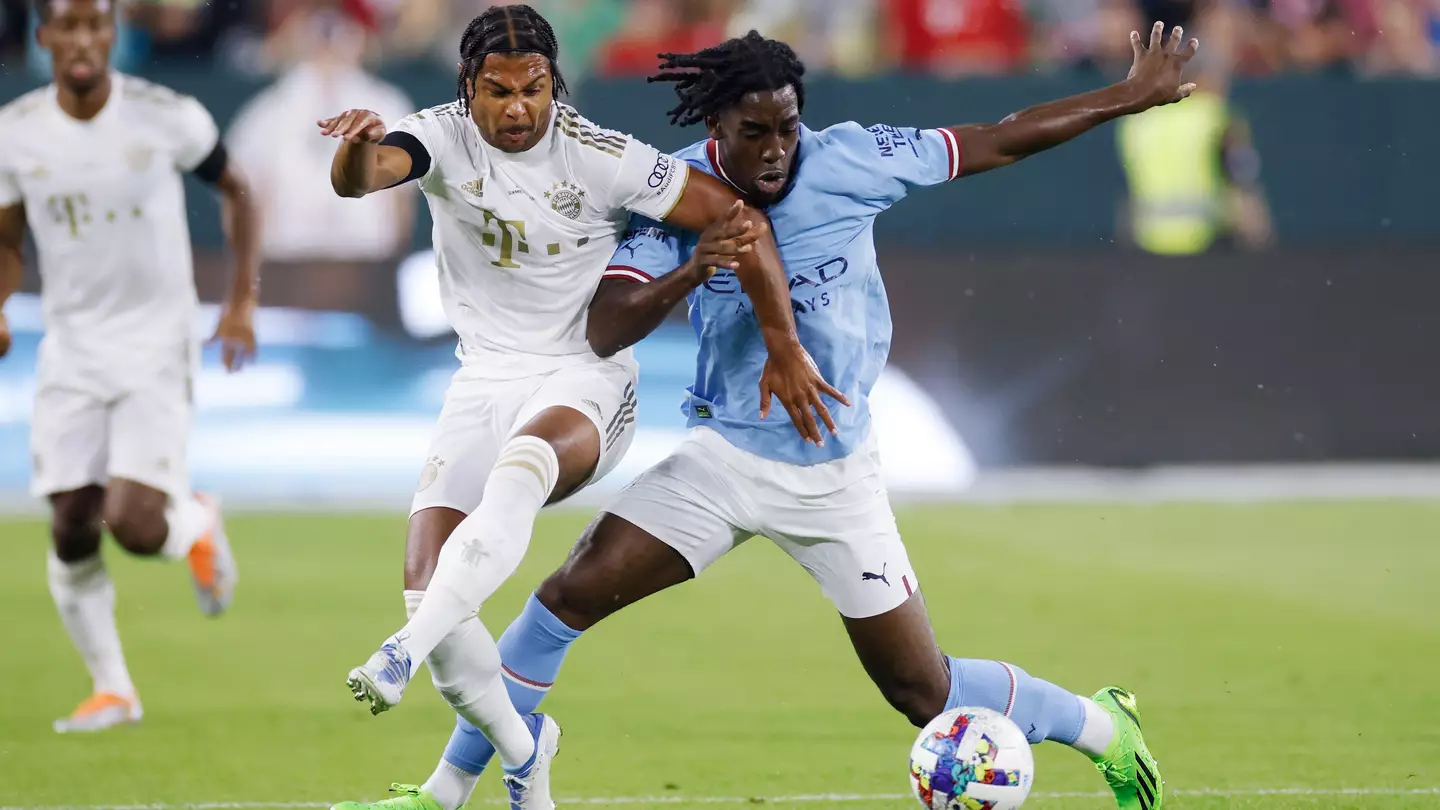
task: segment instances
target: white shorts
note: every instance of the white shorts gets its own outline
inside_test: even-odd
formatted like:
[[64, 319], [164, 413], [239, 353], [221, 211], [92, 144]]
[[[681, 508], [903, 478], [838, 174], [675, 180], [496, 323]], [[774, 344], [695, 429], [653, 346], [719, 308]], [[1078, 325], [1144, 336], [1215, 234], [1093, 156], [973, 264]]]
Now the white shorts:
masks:
[[31, 492], [36, 498], [76, 490], [89, 485], [104, 485], [112, 478], [127, 479], [157, 489], [176, 499], [189, 494], [187, 446], [192, 417], [192, 376], [187, 362], [152, 376], [147, 383], [128, 391], [107, 393], [41, 369], [31, 427], [32, 476]]
[[573, 408], [589, 417], [601, 435], [601, 455], [590, 483], [608, 474], [623, 457], [633, 439], [636, 414], [636, 373], [633, 367], [603, 360], [517, 380], [480, 379], [472, 367], [462, 367], [451, 380], [412, 503], [411, 514], [432, 507], [452, 508], [468, 515], [478, 507], [490, 472], [501, 449], [527, 422], [546, 409], [558, 406]]
[[753, 535], [766, 535], [810, 573], [843, 617], [866, 618], [887, 612], [903, 604], [919, 587], [888, 501], [873, 435], [864, 447], [841, 460], [805, 467], [764, 459], [736, 448], [711, 429], [698, 427], [664, 460], [641, 475], [604, 510], [648, 532], [683, 555], [696, 575]]

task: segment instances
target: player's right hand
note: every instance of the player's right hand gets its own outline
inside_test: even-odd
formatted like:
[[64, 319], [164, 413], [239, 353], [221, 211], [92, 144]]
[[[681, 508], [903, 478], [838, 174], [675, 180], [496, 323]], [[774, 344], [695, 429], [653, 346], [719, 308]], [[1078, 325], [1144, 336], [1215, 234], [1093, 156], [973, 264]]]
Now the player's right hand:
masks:
[[743, 216], [744, 203], [737, 200], [724, 217], [715, 221], [701, 233], [698, 243], [687, 262], [687, 269], [696, 279], [696, 284], [706, 282], [720, 267], [733, 271], [739, 269], [739, 257], [753, 250], [753, 245], [763, 231], [754, 227], [749, 219]]
[[0, 311], [0, 358], [2, 358], [7, 354], [11, 347], [11, 334], [6, 317]]
[[350, 143], [378, 143], [385, 135], [387, 131], [383, 119], [373, 111], [361, 109], [351, 109], [331, 118], [321, 120], [317, 122], [322, 135], [342, 139]]
[[762, 420], [768, 417], [772, 395], [779, 400], [790, 416], [794, 427], [806, 441], [823, 447], [824, 439], [816, 419], [817, 414], [832, 435], [837, 434], [837, 428], [821, 395], [827, 395], [848, 408], [850, 402], [842, 393], [826, 382], [809, 354], [797, 340], [791, 346], [779, 351], [771, 350], [760, 380], [760, 413]]

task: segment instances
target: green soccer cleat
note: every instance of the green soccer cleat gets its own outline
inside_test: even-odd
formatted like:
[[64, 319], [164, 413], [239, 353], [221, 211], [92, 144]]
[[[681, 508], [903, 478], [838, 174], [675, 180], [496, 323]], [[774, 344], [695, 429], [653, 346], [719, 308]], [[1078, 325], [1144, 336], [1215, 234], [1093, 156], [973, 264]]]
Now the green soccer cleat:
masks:
[[1091, 698], [1112, 715], [1116, 733], [1103, 755], [1096, 760], [1096, 766], [1114, 792], [1120, 810], [1161, 810], [1164, 805], [1164, 784], [1156, 761], [1146, 745], [1141, 730], [1138, 705], [1134, 695], [1123, 688], [1111, 686], [1102, 689]]
[[396, 783], [391, 785], [390, 792], [399, 794], [394, 797], [370, 803], [347, 801], [332, 806], [330, 810], [444, 810], [431, 792], [414, 785], [405, 785]]

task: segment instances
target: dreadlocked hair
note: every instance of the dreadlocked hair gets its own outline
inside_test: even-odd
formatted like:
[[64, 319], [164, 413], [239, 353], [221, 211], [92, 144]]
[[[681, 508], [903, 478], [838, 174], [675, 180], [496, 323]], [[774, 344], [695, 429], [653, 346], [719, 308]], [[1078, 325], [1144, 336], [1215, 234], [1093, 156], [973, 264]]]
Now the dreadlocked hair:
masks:
[[558, 42], [552, 27], [544, 17], [529, 5], [516, 4], [490, 7], [472, 19], [463, 33], [460, 44], [461, 69], [457, 84], [457, 99], [462, 109], [468, 114], [470, 98], [469, 88], [477, 77], [486, 56], [492, 53], [517, 52], [533, 52], [545, 56], [549, 61], [554, 91], [557, 96], [566, 92], [565, 83], [558, 67]]
[[799, 108], [803, 111], [804, 99], [803, 75], [806, 69], [791, 47], [782, 42], [765, 38], [753, 30], [741, 38], [734, 38], [715, 46], [690, 54], [661, 53], [661, 72], [648, 78], [648, 82], [673, 82], [680, 103], [668, 113], [672, 125], [687, 126], [700, 122], [737, 102], [749, 93], [778, 90], [788, 85], [794, 87]]

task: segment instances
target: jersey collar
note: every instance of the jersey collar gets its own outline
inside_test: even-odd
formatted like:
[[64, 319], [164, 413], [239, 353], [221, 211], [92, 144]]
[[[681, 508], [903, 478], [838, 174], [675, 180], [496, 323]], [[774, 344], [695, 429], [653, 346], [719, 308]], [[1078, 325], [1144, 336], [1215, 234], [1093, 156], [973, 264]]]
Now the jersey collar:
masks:
[[[812, 137], [811, 131], [802, 123], [800, 127], [800, 135], [796, 145], [796, 152], [786, 184], [777, 200], [767, 208], [773, 208], [782, 203], [793, 189], [800, 172], [805, 143]], [[711, 139], [706, 142], [705, 149], [705, 155], [715, 175], [739, 192], [739, 187], [728, 175], [722, 163], [717, 140]]]
[[112, 70], [109, 75], [110, 81], [110, 92], [105, 104], [93, 118], [86, 120], [76, 119], [66, 112], [59, 103], [59, 84], [51, 84], [49, 90], [49, 98], [53, 114], [66, 125], [81, 128], [88, 128], [100, 125], [114, 116], [121, 105], [124, 83], [122, 74]]

